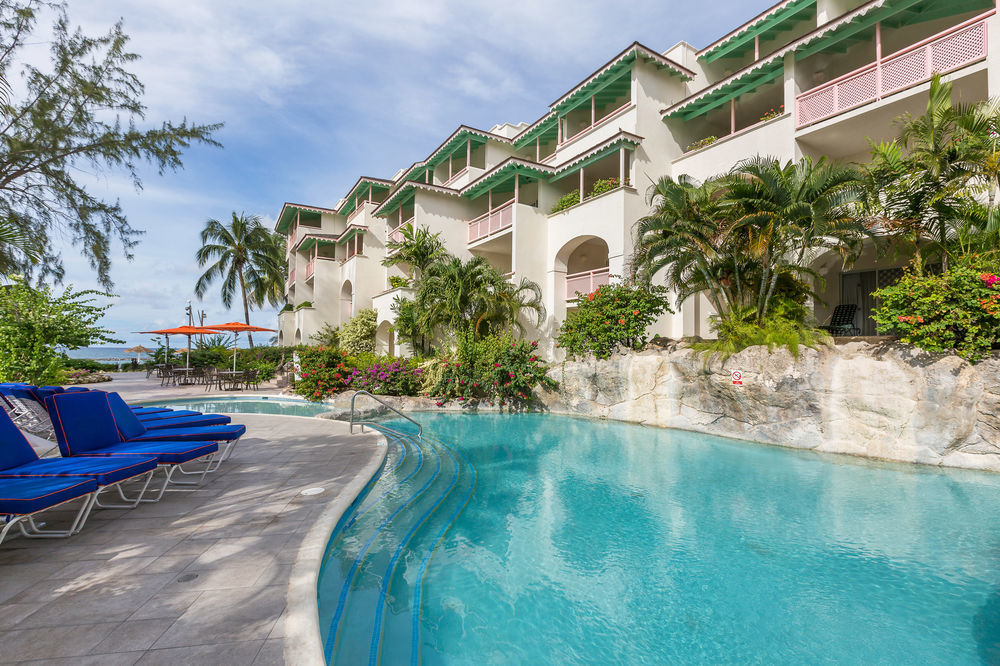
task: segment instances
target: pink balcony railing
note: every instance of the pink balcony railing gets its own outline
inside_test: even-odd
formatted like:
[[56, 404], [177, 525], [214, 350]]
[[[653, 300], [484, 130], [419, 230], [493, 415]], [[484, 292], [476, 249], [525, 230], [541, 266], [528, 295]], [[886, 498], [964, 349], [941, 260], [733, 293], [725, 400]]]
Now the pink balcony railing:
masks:
[[290, 286], [294, 284], [295, 282], [296, 270], [292, 268], [289, 272], [288, 279], [288, 285]]
[[305, 267], [305, 279], [308, 280], [313, 277], [315, 270], [315, 264], [316, 260], [314, 258], [307, 263]]
[[[393, 229], [387, 234], [387, 240], [401, 243], [405, 240], [403, 232], [404, 227], [411, 224], [414, 218], [412, 217]], [[396, 250], [387, 249], [387, 254], [392, 254]]]
[[933, 74], [945, 74], [985, 58], [987, 53], [987, 26], [985, 16], [980, 16], [953, 27], [945, 31], [804, 93], [796, 98], [798, 128], [817, 122], [879, 99], [909, 87], [929, 80]]
[[597, 269], [573, 274], [566, 275], [566, 296], [567, 300], [573, 300], [576, 296], [577, 292], [587, 294], [591, 293], [599, 287], [609, 284], [609, 268], [605, 267]]
[[295, 244], [297, 233], [297, 229], [294, 229], [289, 232], [287, 236], [286, 247], [286, 252], [290, 252]]
[[512, 226], [513, 220], [513, 201], [512, 201], [477, 218], [469, 223], [469, 243], [473, 242], [486, 238]]

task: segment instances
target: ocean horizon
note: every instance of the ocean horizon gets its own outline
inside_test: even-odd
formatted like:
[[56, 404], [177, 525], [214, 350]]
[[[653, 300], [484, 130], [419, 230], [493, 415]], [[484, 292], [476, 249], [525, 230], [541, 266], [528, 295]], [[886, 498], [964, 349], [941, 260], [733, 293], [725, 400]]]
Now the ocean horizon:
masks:
[[[66, 354], [71, 358], [82, 359], [86, 359], [98, 361], [109, 361], [132, 360], [136, 358], [136, 353], [127, 353], [124, 351], [130, 347], [120, 346], [122, 347], [88, 347], [77, 349], [67, 350]], [[150, 358], [148, 354], [142, 354], [138, 357], [140, 361]]]

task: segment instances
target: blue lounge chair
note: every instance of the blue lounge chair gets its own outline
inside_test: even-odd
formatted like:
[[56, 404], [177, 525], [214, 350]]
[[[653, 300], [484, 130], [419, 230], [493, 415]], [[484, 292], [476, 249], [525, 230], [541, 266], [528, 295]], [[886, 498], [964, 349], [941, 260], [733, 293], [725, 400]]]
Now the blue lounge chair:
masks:
[[[64, 457], [141, 455], [155, 457], [160, 468], [165, 471], [164, 482], [154, 499], [143, 498], [142, 502], [152, 502], [160, 499], [170, 484], [183, 485], [195, 485], [201, 482], [210, 470], [219, 450], [218, 445], [213, 441], [159, 441], [123, 442], [119, 433], [107, 394], [102, 392], [92, 391], [84, 393], [59, 394], [48, 398], [48, 405], [55, 429], [60, 451]], [[205, 468], [200, 472], [187, 472], [180, 469], [183, 464], [196, 461], [204, 458]], [[199, 480], [194, 482], [177, 481], [172, 478], [176, 472], [200, 476]]]
[[157, 407], [130, 406], [130, 409], [137, 415], [148, 415], [162, 413], [168, 413], [174, 411], [168, 408]]
[[[4, 413], [0, 417], [0, 478], [28, 478], [81, 477], [92, 478], [97, 483], [98, 489], [94, 499], [96, 504], [104, 508], [133, 508], [138, 505], [146, 490], [157, 465], [157, 458], [149, 456], [137, 456], [53, 458], [40, 458], [11, 419]], [[145, 476], [138, 498], [133, 499], [126, 497], [121, 487], [122, 483]], [[102, 504], [99, 499], [101, 491], [115, 487], [125, 504]]]
[[123, 441], [128, 442], [143, 442], [163, 440], [186, 441], [215, 441], [223, 448], [212, 470], [216, 469], [222, 462], [229, 459], [239, 440], [246, 432], [246, 426], [239, 424], [193, 427], [177, 427], [152, 429], [138, 420], [121, 397], [116, 393], [106, 393], [107, 397]]
[[[165, 412], [160, 412], [149, 414], [137, 414], [133, 413], [141, 422], [149, 422], [167, 419], [174, 419], [184, 417], [196, 417], [205, 416], [200, 412], [189, 410], [173, 410]], [[207, 415], [210, 416], [220, 416], [218, 415]]]
[[91, 390], [87, 387], [79, 386], [70, 386], [65, 388], [65, 392], [85, 392]]
[[[0, 478], [0, 544], [16, 524], [25, 537], [67, 537], [78, 532], [83, 526], [93, 506], [93, 499], [97, 490], [97, 484], [92, 478], [74, 477], [51, 477], [47, 478]], [[43, 530], [34, 521], [34, 516], [39, 513], [78, 499], [83, 499], [81, 507], [70, 527], [64, 530]]]
[[171, 418], [155, 419], [145, 419], [139, 418], [139, 422], [148, 430], [153, 431], [160, 429], [171, 428], [180, 428], [214, 426], [228, 425], [232, 421], [231, 417], [219, 414], [198, 414], [200, 415], [183, 416], [179, 416]]

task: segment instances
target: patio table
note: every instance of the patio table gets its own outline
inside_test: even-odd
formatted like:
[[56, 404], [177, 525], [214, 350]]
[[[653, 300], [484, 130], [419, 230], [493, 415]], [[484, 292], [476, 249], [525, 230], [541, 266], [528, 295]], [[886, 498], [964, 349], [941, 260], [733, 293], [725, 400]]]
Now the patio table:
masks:
[[220, 389], [225, 390], [243, 390], [244, 371], [219, 370], [217, 374]]

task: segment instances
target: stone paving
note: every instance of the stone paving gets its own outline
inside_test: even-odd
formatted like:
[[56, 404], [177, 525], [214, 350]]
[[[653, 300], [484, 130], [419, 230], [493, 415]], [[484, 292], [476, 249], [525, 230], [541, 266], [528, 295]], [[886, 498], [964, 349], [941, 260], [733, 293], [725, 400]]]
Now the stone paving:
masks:
[[[284, 663], [286, 598], [293, 564], [308, 532], [322, 515], [329, 522], [329, 507], [352, 499], [340, 496], [345, 487], [357, 488], [361, 472], [367, 475], [385, 452], [378, 434], [349, 435], [345, 423], [323, 419], [245, 414], [233, 416], [249, 428], [231, 459], [194, 491], [169, 491], [161, 502], [127, 510], [95, 510], [83, 532], [69, 539], [12, 539], [0, 545], [0, 626], [4, 631], [0, 661], [107, 665], [176, 663], [253, 664]], [[157, 382], [136, 379], [100, 387], [118, 389], [131, 401], [161, 391]], [[322, 494], [303, 496], [302, 489], [324, 487]], [[51, 525], [60, 522], [67, 514], [46, 516]], [[172, 395], [190, 392], [191, 388], [163, 389]]]

